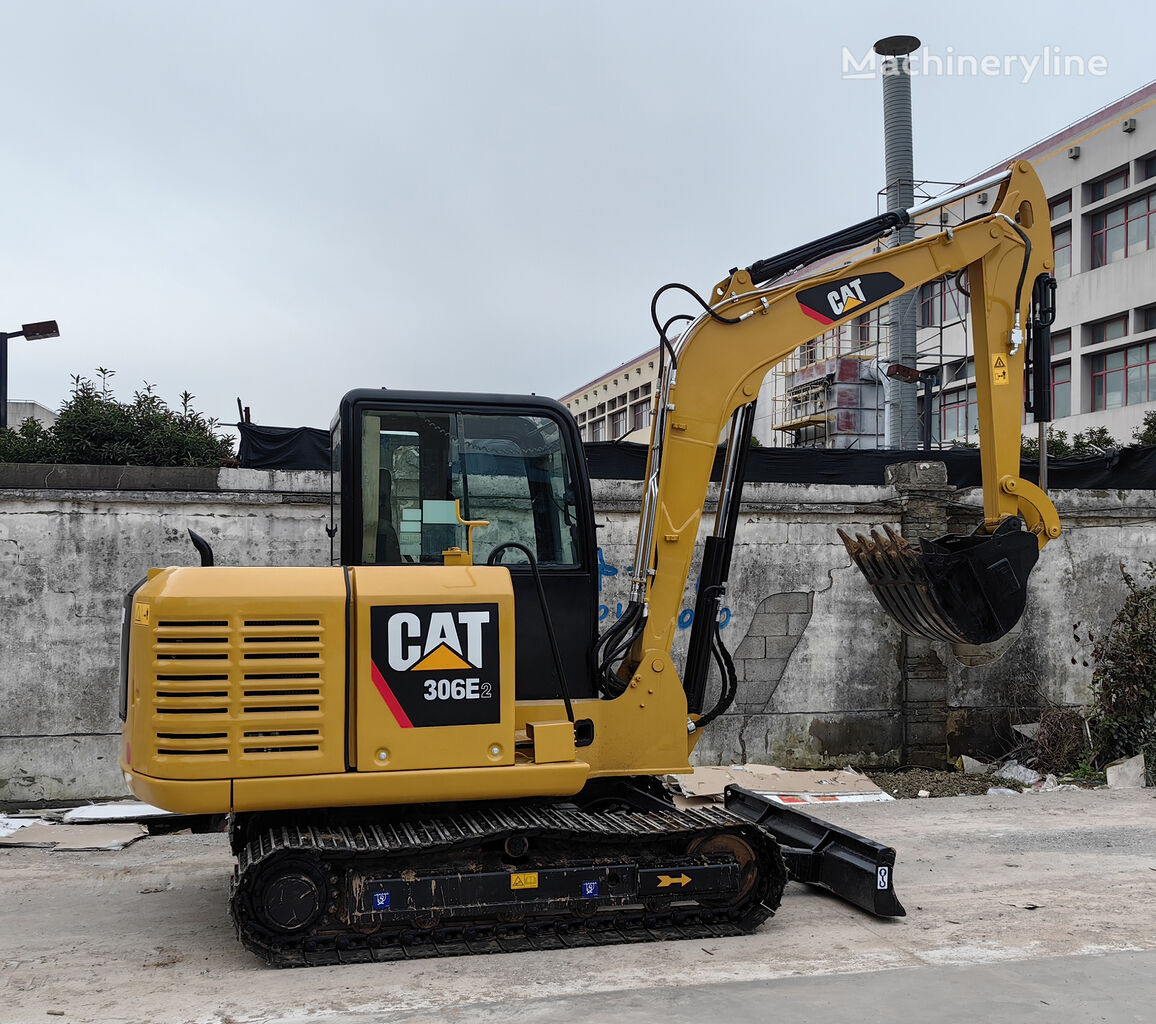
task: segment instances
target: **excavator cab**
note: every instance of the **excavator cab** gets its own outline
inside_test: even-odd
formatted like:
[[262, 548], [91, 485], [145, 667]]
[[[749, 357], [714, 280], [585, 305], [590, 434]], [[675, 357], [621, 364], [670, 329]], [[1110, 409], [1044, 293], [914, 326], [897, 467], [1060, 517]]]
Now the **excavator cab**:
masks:
[[551, 651], [534, 575], [538, 575], [551, 617], [566, 626], [557, 636], [568, 692], [574, 697], [595, 696], [590, 660], [597, 630], [597, 558], [590, 488], [576, 425], [566, 409], [552, 400], [533, 396], [494, 396], [359, 389], [344, 396], [332, 425], [333, 481], [330, 528], [336, 564], [351, 566], [442, 566], [448, 550], [459, 549], [475, 564], [484, 565], [494, 554], [510, 572], [515, 600], [517, 697], [522, 700], [556, 698], [564, 690]]

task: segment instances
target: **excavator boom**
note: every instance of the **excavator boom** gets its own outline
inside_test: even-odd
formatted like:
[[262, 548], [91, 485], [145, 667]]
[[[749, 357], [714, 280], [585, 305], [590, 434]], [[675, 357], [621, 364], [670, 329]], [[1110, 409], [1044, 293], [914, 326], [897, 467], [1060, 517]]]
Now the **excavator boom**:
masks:
[[[970, 294], [972, 334], [977, 375], [984, 518], [973, 537], [949, 537], [914, 545], [892, 533], [844, 539], [852, 557], [883, 604], [905, 630], [936, 640], [985, 644], [1006, 634], [1023, 613], [1027, 578], [1040, 548], [1061, 532], [1054, 506], [1041, 490], [1019, 476], [1023, 370], [1033, 285], [1053, 268], [1046, 197], [1032, 166], [1019, 160], [1002, 173], [921, 208], [887, 214], [732, 274], [714, 288], [709, 302], [672, 347], [659, 388], [632, 579], [629, 646], [621, 638], [615, 647], [631, 653], [613, 672], [622, 679], [670, 647], [691, 562], [718, 439], [731, 419], [730, 443], [713, 536], [708, 540], [699, 587], [699, 602], [684, 681], [692, 714], [698, 714], [711, 654], [726, 669], [726, 657], [710, 634], [725, 582], [742, 473], [742, 453], [735, 450], [749, 435], [749, 414], [766, 373], [807, 341], [930, 281], [966, 271]], [[999, 186], [992, 212], [897, 247], [883, 249], [817, 275], [784, 281], [782, 276], [799, 265], [877, 238], [975, 190]]]

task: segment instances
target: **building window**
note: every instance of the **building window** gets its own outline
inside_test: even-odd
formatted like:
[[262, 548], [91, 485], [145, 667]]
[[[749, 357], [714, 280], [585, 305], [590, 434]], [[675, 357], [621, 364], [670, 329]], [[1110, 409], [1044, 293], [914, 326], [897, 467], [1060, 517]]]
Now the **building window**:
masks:
[[1070, 331], [1054, 332], [1050, 340], [1052, 358], [1071, 351], [1071, 336]]
[[1107, 198], [1128, 188], [1129, 184], [1129, 177], [1127, 168], [1123, 168], [1087, 185], [1087, 201], [1093, 203]]
[[940, 279], [926, 283], [919, 289], [920, 313], [920, 327], [934, 327], [958, 321], [966, 316], [968, 305], [967, 297], [960, 291], [953, 279]]
[[1156, 307], [1150, 307], [1140, 312], [1140, 317], [1141, 325], [1140, 330], [1145, 331], [1156, 330]]
[[590, 432], [589, 435], [591, 441], [601, 441], [605, 440], [605, 428], [606, 422], [604, 418], [590, 422], [589, 427]]
[[1156, 399], [1156, 342], [1134, 345], [1124, 349], [1089, 357], [1092, 374], [1092, 411], [1097, 411], [1142, 403]]
[[1091, 339], [1090, 344], [1095, 345], [1119, 339], [1127, 335], [1127, 317], [1123, 315], [1091, 325], [1090, 331]]
[[945, 441], [966, 439], [967, 435], [976, 431], [978, 422], [977, 409], [977, 391], [974, 385], [967, 388], [945, 393], [941, 396], [941, 439]]
[[624, 409], [614, 413], [609, 417], [610, 429], [610, 435], [612, 439], [618, 439], [627, 433], [626, 424], [626, 410]]
[[1055, 263], [1054, 275], [1056, 279], [1065, 279], [1071, 277], [1071, 228], [1070, 224], [1053, 230], [1053, 243]]
[[942, 280], [929, 282], [921, 286], [919, 292], [920, 312], [919, 325], [925, 327], [940, 326], [943, 322], [943, 301], [942, 286]]
[[1052, 415], [1054, 419], [1066, 418], [1071, 415], [1071, 362], [1053, 364], [1051, 371], [1051, 395]]
[[1140, 180], [1145, 180], [1156, 177], [1156, 154], [1143, 159], [1140, 163]]
[[631, 426], [632, 430], [639, 430], [644, 429], [649, 426], [650, 420], [650, 402], [643, 400], [631, 406]]
[[596, 409], [595, 415], [599, 416], [603, 416], [606, 411], [606, 403], [599, 403]]
[[1069, 192], [1049, 202], [1049, 209], [1050, 219], [1053, 221], [1070, 214], [1072, 209], [1071, 192]]
[[1096, 268], [1156, 246], [1156, 203], [1151, 195], [1145, 195], [1091, 217], [1092, 267]]

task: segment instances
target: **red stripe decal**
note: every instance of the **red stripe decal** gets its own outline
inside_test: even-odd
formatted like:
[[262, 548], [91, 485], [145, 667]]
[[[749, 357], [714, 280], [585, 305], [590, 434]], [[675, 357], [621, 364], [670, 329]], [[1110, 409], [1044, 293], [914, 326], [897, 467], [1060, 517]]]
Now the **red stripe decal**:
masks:
[[402, 728], [413, 728], [413, 725], [389, 685], [383, 677], [375, 663], [371, 663], [372, 669], [372, 681], [397, 721]]
[[829, 325], [834, 322], [832, 318], [826, 316], [812, 309], [800, 302], [799, 304], [802, 311], [808, 316], [822, 324]]

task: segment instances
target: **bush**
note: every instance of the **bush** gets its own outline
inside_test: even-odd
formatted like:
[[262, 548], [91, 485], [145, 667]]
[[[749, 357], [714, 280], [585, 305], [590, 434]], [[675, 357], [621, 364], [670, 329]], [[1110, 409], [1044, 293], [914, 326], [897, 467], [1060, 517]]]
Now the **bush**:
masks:
[[1090, 722], [1097, 759], [1102, 763], [1144, 752], [1150, 770], [1156, 766], [1156, 563], [1147, 562], [1143, 575], [1146, 582], [1137, 581], [1121, 565], [1120, 570], [1129, 593], [1107, 632], [1094, 643], [1093, 658], [1096, 665], [1092, 680], [1093, 707]]
[[1133, 430], [1133, 439], [1137, 445], [1147, 447], [1156, 447], [1156, 411], [1149, 411], [1144, 414], [1142, 423]]
[[[1047, 435], [1048, 453], [1050, 458], [1058, 458], [1074, 456], [1096, 455], [1108, 450], [1122, 447], [1121, 442], [1114, 438], [1105, 427], [1095, 427], [1072, 435], [1070, 439], [1066, 431], [1056, 428], [1049, 424]], [[1023, 457], [1035, 459], [1039, 456], [1038, 435], [1025, 435], [1022, 439], [1021, 450]]]
[[182, 392], [180, 411], [171, 409], [155, 392], [153, 385], [146, 383], [129, 404], [115, 399], [108, 384], [115, 371], [98, 367], [99, 386], [88, 378], [73, 375], [71, 396], [61, 407], [56, 423], [50, 429], [29, 418], [16, 429], [0, 430], [0, 462], [165, 466], [217, 466], [235, 459], [232, 438], [215, 433], [217, 422], [192, 409], [193, 394]]

